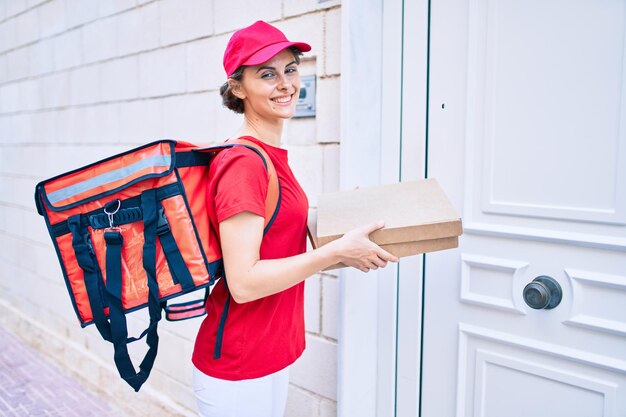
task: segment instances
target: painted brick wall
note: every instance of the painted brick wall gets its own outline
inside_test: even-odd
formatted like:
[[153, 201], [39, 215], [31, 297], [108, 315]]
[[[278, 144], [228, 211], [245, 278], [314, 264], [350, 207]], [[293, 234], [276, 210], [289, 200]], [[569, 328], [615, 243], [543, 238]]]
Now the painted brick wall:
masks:
[[[38, 181], [157, 138], [178, 138], [201, 144], [221, 141], [237, 130], [242, 120], [221, 106], [218, 89], [224, 78], [220, 57], [231, 32], [262, 18], [275, 24], [291, 38], [308, 42], [314, 47], [301, 64], [301, 73], [317, 75], [317, 118], [290, 120], [285, 129], [285, 142], [294, 171], [315, 207], [318, 194], [338, 189], [339, 155], [340, 0], [0, 0], [0, 248], [0, 322], [16, 331], [23, 338], [119, 402], [135, 404], [135, 415], [193, 415], [195, 399], [190, 385], [191, 365], [189, 360], [199, 320], [173, 324], [162, 323], [160, 353], [148, 384], [137, 395], [120, 380], [112, 366], [112, 350], [92, 326], [81, 330], [74, 315], [51, 242], [33, 203], [33, 188]], [[333, 274], [321, 274], [308, 279], [306, 289], [307, 351], [292, 369], [287, 416], [336, 416], [338, 279]], [[128, 326], [137, 333], [147, 324], [144, 313], [131, 316]], [[133, 356], [142, 353], [140, 347], [133, 347]]]

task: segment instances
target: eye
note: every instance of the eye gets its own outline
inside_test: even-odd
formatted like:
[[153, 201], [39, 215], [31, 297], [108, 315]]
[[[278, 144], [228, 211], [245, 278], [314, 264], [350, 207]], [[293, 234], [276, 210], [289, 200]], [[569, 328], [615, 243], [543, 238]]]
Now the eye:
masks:
[[266, 78], [264, 79], [272, 78], [276, 75], [273, 72], [269, 71], [262, 73], [261, 78]]
[[286, 68], [285, 73], [290, 74], [290, 73], [294, 73], [298, 71], [298, 68], [295, 66], [290, 67]]

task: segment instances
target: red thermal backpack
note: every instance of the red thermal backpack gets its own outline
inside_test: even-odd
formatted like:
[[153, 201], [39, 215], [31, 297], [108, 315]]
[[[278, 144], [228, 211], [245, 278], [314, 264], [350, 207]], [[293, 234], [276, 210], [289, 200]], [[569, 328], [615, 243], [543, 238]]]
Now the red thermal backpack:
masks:
[[[166, 319], [173, 321], [204, 315], [206, 297], [200, 300], [172, 305], [165, 304], [168, 300], [199, 289], [209, 289], [217, 279], [224, 278], [224, 270], [216, 231], [209, 221], [206, 205], [208, 194], [209, 166], [216, 153], [235, 146], [244, 146], [254, 151], [262, 158], [269, 175], [264, 234], [269, 229], [280, 208], [280, 188], [277, 175], [270, 158], [258, 144], [240, 137], [215, 147], [201, 148], [189, 143], [171, 140], [159, 140], [110, 157], [41, 182], [35, 188], [35, 200], [38, 211], [44, 218], [57, 253], [74, 310], [82, 327], [95, 324], [102, 337], [114, 345], [114, 360], [121, 377], [137, 391], [149, 376], [157, 353], [158, 343], [157, 325], [164, 309]], [[129, 337], [125, 313], [148, 307], [150, 323], [139, 337]], [[127, 345], [145, 337], [149, 348], [137, 372], [129, 356]], [[229, 304], [228, 301], [221, 316], [216, 345], [216, 357], [220, 356], [222, 335]]]

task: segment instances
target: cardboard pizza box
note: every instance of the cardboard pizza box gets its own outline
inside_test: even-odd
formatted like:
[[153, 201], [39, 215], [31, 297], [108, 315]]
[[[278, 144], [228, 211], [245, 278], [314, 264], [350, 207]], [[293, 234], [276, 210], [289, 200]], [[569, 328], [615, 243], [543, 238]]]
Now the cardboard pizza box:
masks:
[[[395, 256], [402, 257], [458, 247], [458, 238], [462, 233], [462, 221], [455, 209], [435, 179], [425, 179], [387, 185], [383, 185], [325, 194], [319, 197], [317, 212], [310, 213], [309, 231], [311, 243], [314, 248], [319, 247], [339, 238], [352, 229], [384, 220], [385, 227], [370, 234], [370, 239]], [[334, 265], [331, 269], [345, 265]]]

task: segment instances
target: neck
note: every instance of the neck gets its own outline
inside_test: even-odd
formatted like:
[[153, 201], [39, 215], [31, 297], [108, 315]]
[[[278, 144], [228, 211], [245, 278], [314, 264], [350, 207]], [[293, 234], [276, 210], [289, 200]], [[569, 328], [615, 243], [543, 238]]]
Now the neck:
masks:
[[271, 120], [271, 121], [253, 118], [246, 115], [244, 117], [244, 124], [238, 135], [241, 136], [252, 136], [268, 144], [276, 147], [280, 147], [284, 121], [280, 119]]

